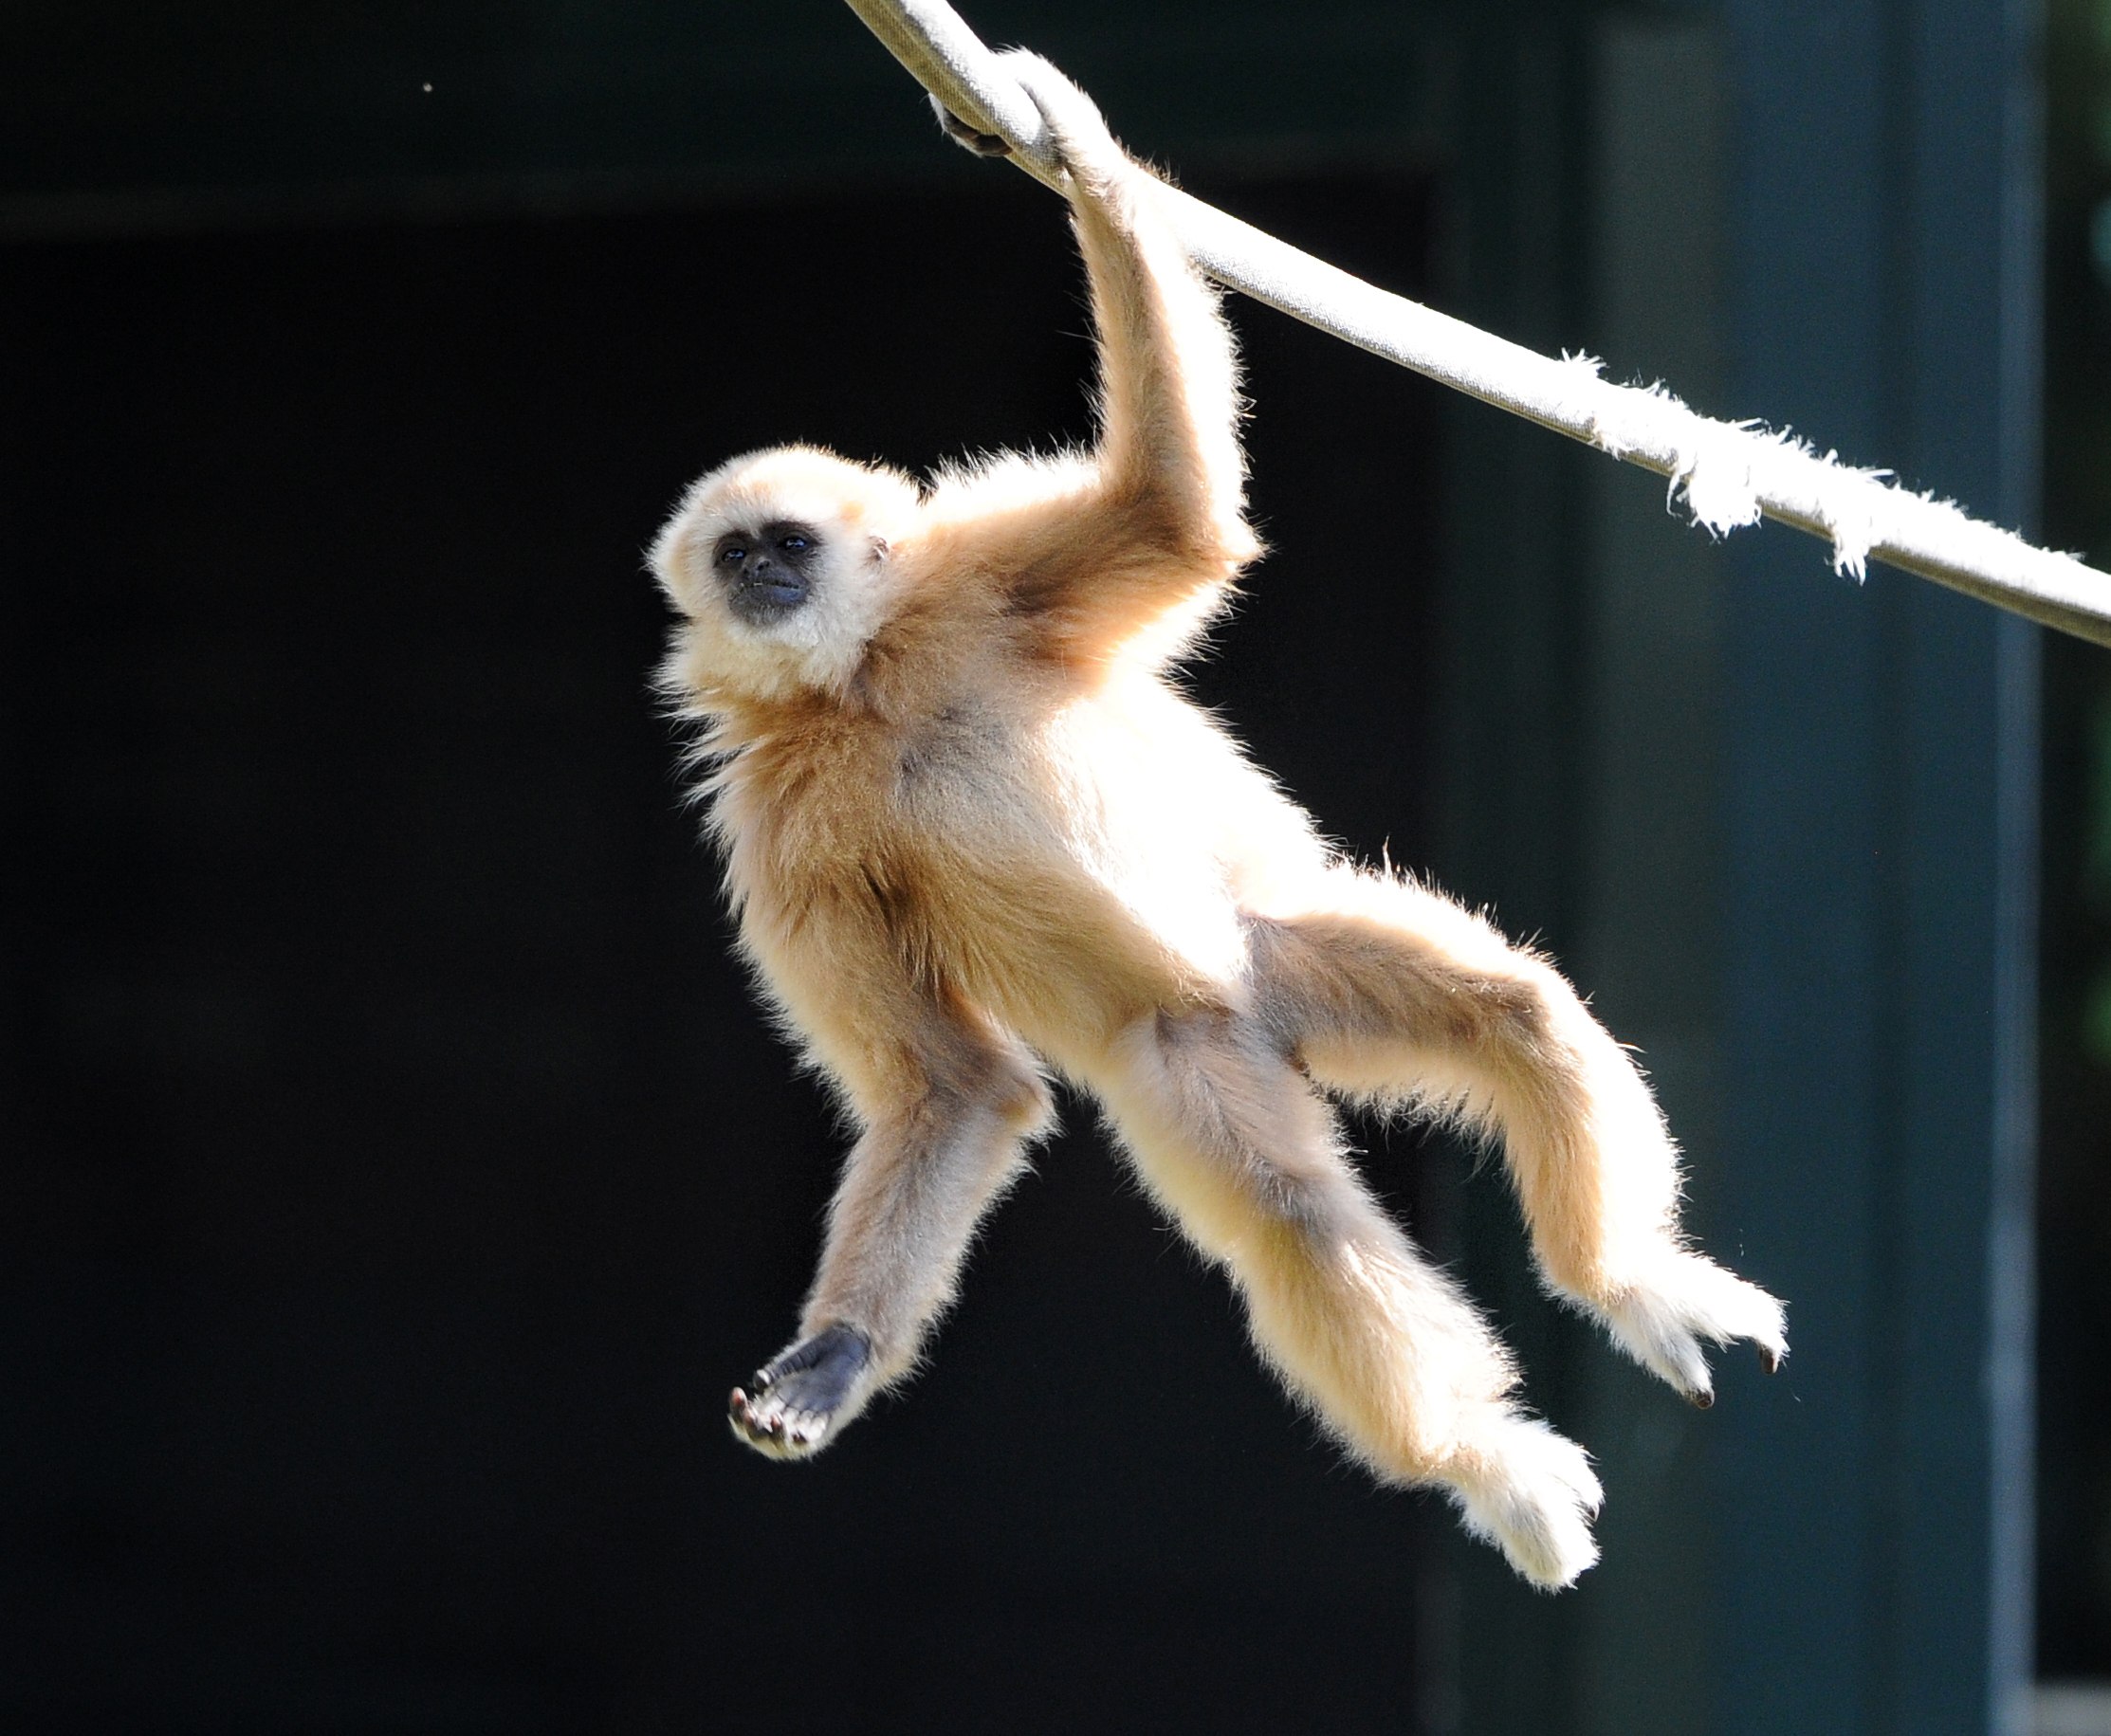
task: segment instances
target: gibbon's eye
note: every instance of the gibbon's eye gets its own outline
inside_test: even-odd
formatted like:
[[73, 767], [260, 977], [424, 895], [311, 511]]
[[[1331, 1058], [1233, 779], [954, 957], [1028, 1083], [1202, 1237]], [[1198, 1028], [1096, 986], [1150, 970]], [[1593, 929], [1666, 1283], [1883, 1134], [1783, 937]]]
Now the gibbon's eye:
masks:
[[789, 534], [780, 539], [778, 545], [780, 549], [787, 553], [797, 554], [805, 552], [811, 545], [809, 539], [802, 535]]
[[721, 550], [718, 557], [720, 564], [730, 565], [737, 565], [745, 558], [746, 549], [740, 545], [730, 545]]

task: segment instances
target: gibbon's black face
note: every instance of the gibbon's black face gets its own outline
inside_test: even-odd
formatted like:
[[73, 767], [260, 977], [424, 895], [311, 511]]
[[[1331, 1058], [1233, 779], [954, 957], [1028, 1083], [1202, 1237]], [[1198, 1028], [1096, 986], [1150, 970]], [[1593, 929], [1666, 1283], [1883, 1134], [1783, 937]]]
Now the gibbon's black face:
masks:
[[761, 525], [753, 532], [737, 528], [722, 534], [715, 544], [711, 569], [736, 616], [756, 627], [784, 618], [807, 604], [825, 552], [822, 539], [813, 527], [798, 521], [779, 521]]

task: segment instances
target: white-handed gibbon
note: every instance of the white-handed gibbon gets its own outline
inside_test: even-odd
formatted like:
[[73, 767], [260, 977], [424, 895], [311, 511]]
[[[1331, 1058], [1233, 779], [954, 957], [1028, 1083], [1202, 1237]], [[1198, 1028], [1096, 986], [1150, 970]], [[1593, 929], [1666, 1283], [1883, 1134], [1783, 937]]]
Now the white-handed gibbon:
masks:
[[1347, 1160], [1331, 1096], [1447, 1117], [1499, 1139], [1547, 1286], [1602, 1322], [1625, 1351], [1700, 1405], [1712, 1392], [1700, 1342], [1755, 1341], [1770, 1366], [1786, 1353], [1781, 1306], [1686, 1246], [1678, 1224], [1678, 1156], [1643, 1075], [1549, 962], [1421, 883], [1346, 864], [1230, 737], [1166, 682], [1260, 548], [1245, 520], [1236, 360], [1225, 320], [1156, 209], [1160, 183], [1115, 144], [1091, 101], [1036, 56], [1004, 57], [1047, 120], [1089, 274], [1098, 353], [1098, 443], [1089, 453], [982, 460], [919, 480], [801, 445], [737, 457], [696, 483], [654, 544], [652, 565], [679, 615], [661, 679], [676, 708], [694, 721], [743, 948], [780, 1018], [839, 1091], [860, 1132], [845, 1166], [796, 1341], [730, 1398], [734, 1432], [762, 1453], [800, 1457], [830, 1442], [879, 1389], [903, 1379], [953, 1290], [974, 1228], [1051, 1123], [1050, 1069], [1096, 1096], [1150, 1194], [1238, 1287], [1260, 1354], [1345, 1446], [1385, 1481], [1441, 1488], [1531, 1581], [1564, 1587], [1597, 1558], [1588, 1523], [1602, 1496], [1584, 1452], [1519, 1407], [1514, 1363], [1469, 1302], [1378, 1207]]

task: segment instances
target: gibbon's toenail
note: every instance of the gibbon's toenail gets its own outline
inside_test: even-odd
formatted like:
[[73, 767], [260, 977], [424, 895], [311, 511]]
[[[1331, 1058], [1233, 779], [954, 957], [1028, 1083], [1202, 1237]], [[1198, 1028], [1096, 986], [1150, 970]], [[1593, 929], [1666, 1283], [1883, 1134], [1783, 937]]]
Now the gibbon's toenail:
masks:
[[1691, 1401], [1696, 1408], [1705, 1410], [1712, 1408], [1715, 1398], [1712, 1392], [1703, 1390], [1689, 1395]]
[[1763, 1367], [1767, 1374], [1773, 1375], [1778, 1373], [1782, 1364], [1782, 1358], [1767, 1346], [1759, 1346], [1759, 1353]]

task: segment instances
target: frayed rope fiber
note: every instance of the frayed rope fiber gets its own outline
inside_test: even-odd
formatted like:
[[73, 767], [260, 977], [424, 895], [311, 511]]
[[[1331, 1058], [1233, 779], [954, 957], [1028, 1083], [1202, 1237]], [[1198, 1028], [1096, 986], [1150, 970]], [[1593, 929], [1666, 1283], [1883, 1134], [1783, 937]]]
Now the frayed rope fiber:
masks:
[[[1588, 357], [1549, 358], [1405, 298], [1384, 292], [1186, 194], [1168, 190], [1164, 209], [1193, 261], [1213, 279], [1372, 353], [1663, 476], [1697, 522], [1718, 537], [1767, 516], [1829, 540], [1835, 570], [1860, 579], [1872, 557], [2092, 642], [2111, 647], [2111, 578], [2070, 556], [2045, 551], [1947, 503], [1891, 484], [1886, 472], [1855, 469], [1783, 431], [1700, 416], [1663, 389], [1615, 386]], [[1006, 140], [1013, 161], [1052, 187], [1062, 184], [1035, 106], [945, 0], [847, 0], [860, 18], [930, 94], [968, 126]]]

